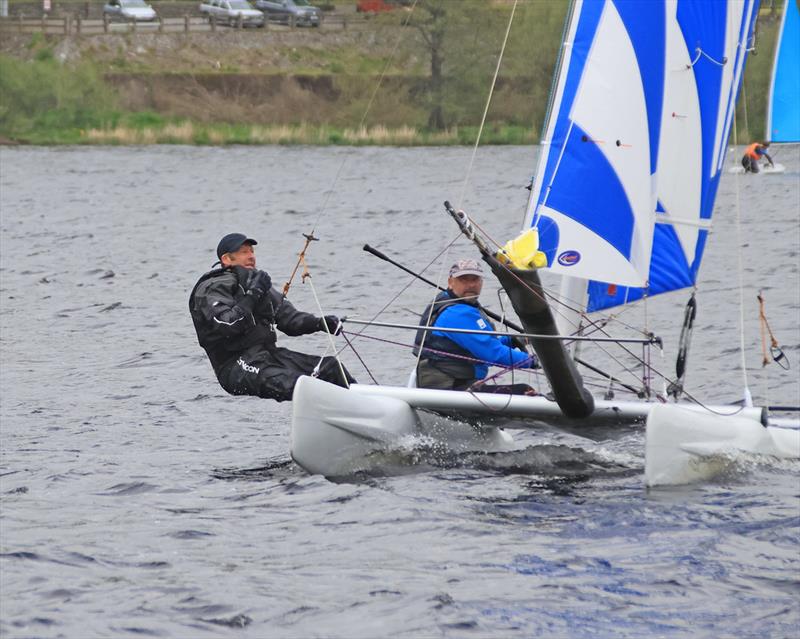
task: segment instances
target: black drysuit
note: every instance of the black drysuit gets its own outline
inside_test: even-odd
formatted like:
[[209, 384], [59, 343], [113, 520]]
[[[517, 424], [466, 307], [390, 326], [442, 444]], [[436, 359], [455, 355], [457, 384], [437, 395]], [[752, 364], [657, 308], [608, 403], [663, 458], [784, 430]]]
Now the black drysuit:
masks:
[[274, 288], [270, 288], [261, 298], [247, 294], [246, 283], [252, 271], [239, 267], [215, 269], [202, 276], [190, 294], [189, 307], [200, 345], [205, 349], [220, 384], [227, 392], [236, 395], [251, 395], [283, 401], [291, 399], [296, 380], [303, 375], [310, 375], [319, 365], [318, 378], [345, 387], [354, 380], [333, 357], [319, 357], [277, 347], [275, 327], [291, 337], [325, 330], [321, 318], [298, 310]]

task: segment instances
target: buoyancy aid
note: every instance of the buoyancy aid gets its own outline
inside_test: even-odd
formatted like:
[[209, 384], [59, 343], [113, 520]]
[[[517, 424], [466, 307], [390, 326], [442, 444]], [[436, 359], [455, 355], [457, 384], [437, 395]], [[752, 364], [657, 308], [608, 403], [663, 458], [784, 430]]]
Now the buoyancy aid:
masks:
[[756, 160], [760, 159], [760, 154], [757, 153], [757, 149], [761, 146], [759, 143], [752, 143], [746, 148], [745, 153], [746, 156]]
[[[274, 329], [275, 321], [275, 310], [268, 294], [263, 297], [256, 308], [250, 310], [244, 299], [246, 295], [235, 271], [227, 268], [217, 268], [203, 275], [194, 286], [189, 298], [189, 308], [199, 343], [204, 348], [216, 373], [227, 363], [233, 360], [243, 351], [255, 345], [271, 348], [276, 347], [277, 337]], [[205, 314], [203, 308], [217, 308], [214, 303], [202, 305], [198, 296], [217, 298], [224, 303], [218, 307], [224, 310], [226, 317], [209, 316], [208, 310]]]
[[[433, 331], [418, 330], [415, 338], [413, 350], [414, 355], [418, 355], [421, 344], [423, 352], [420, 359], [435, 363], [436, 368], [458, 379], [472, 379], [476, 377], [474, 363], [468, 359], [462, 359], [458, 357], [450, 357], [449, 354], [475, 359], [474, 355], [447, 337], [435, 335]], [[441, 313], [452, 305], [465, 304], [478, 308], [480, 314], [491, 330], [495, 330], [494, 325], [475, 300], [460, 299], [452, 297], [449, 291], [440, 292], [432, 303], [427, 305], [420, 318], [419, 326], [434, 326]]]

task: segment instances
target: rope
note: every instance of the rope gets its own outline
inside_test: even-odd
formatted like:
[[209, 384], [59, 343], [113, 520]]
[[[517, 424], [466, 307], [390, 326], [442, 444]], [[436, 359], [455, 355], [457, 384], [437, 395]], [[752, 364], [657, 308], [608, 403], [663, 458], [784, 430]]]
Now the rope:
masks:
[[[340, 334], [351, 349], [362, 365], [372, 380], [377, 386], [379, 383], [372, 373], [368, 366], [366, 364], [363, 359], [353, 346], [352, 344], [345, 334], [345, 330], [341, 330]], [[342, 351], [338, 351], [337, 355]]]
[[720, 67], [724, 66], [727, 62], [727, 58], [723, 56], [722, 61], [716, 60], [703, 51], [700, 47], [696, 47], [696, 55], [694, 59], [687, 66], [687, 68], [691, 68], [699, 61], [700, 57], [704, 57], [713, 63]]
[[[765, 312], [765, 303], [760, 291], [757, 297], [759, 304], [759, 309], [760, 329], [762, 341], [762, 368], [767, 366], [771, 362], [767, 355], [768, 351], [774, 361], [785, 370], [789, 370], [790, 366], [789, 361], [780, 347], [769, 325]], [[770, 342], [769, 351], [767, 348], [767, 335], [769, 336]]]
[[518, 0], [514, 0], [514, 2], [508, 22], [503, 42], [492, 81], [479, 128], [468, 167], [462, 187], [462, 191], [458, 200], [458, 209], [462, 206], [465, 196], [466, 191], [470, 178], [488, 112], [496, 85], [498, 75], [503, 58], [518, 2]]
[[[502, 265], [517, 282], [530, 293], [543, 301], [552, 302], [557, 305], [562, 306], [574, 313], [580, 314], [585, 322], [584, 328], [587, 329], [596, 325], [596, 321], [589, 318], [579, 307], [575, 300], [567, 300], [576, 306], [571, 306], [557, 295], [542, 287], [542, 294], [530, 286], [506, 265]], [[502, 249], [499, 243], [495, 240], [475, 221], [460, 210], [458, 212], [468, 230], [464, 233], [468, 238], [478, 242], [480, 247], [480, 243], [486, 244], [481, 239], [476, 240], [476, 229], [492, 244], [499, 249]], [[564, 317], [564, 313], [560, 310], [551, 306], [551, 310], [560, 317]], [[650, 336], [649, 330], [635, 329], [645, 335]], [[629, 324], [627, 328], [633, 328]]]
[[[334, 340], [326, 321], [323, 318], [322, 324], [328, 337], [329, 345], [334, 353], [334, 358], [338, 365], [343, 379], [348, 388], [350, 385], [342, 363], [338, 355]], [[324, 317], [324, 313], [313, 283], [311, 276], [306, 267], [304, 258], [303, 257], [304, 271], [304, 281], [308, 279], [313, 296], [321, 317]], [[318, 373], [321, 364], [328, 350], [320, 358], [319, 362], [315, 368], [315, 372]]]

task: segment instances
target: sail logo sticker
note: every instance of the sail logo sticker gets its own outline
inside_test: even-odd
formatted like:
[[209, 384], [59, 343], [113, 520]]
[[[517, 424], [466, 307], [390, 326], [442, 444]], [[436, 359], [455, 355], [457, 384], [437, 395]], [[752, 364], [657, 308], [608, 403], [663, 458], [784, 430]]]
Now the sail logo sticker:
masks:
[[580, 261], [581, 255], [578, 251], [574, 250], [568, 250], [563, 252], [558, 256], [557, 260], [559, 264], [566, 267], [575, 265]]

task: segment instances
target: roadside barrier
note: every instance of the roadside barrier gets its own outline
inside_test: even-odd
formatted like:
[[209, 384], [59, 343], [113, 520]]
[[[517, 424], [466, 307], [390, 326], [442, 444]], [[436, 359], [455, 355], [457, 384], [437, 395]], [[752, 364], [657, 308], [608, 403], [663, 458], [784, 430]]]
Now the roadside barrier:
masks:
[[[86, 36], [114, 33], [199, 33], [238, 30], [255, 32], [297, 30], [301, 29], [290, 19], [288, 25], [269, 20], [260, 28], [245, 27], [240, 21], [233, 24], [213, 20], [203, 17], [188, 15], [181, 17], [160, 17], [154, 22], [111, 21], [106, 16], [101, 19], [88, 19], [79, 14], [70, 14], [59, 17], [25, 17], [23, 13], [13, 17], [0, 18], [0, 33], [35, 33]], [[358, 14], [334, 14], [325, 15], [319, 27], [303, 27], [304, 31], [363, 29], [369, 24], [369, 20]]]

